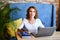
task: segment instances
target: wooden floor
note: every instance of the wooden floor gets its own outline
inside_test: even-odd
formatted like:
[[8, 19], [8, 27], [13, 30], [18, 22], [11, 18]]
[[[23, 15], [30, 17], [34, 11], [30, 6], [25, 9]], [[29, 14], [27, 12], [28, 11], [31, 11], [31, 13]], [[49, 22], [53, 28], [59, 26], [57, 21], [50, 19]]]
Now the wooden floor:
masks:
[[55, 33], [51, 36], [41, 37], [36, 38], [33, 36], [32, 36], [29, 38], [20, 38], [17, 34], [17, 40], [60, 40], [60, 32], [58, 30], [57, 32], [53, 32]]

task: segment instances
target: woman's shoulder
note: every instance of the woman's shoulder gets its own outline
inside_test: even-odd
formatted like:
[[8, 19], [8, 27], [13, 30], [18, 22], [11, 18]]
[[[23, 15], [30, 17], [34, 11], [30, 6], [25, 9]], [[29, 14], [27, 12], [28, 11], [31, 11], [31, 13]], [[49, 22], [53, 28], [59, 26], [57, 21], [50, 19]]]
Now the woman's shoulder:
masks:
[[22, 19], [25, 20], [26, 20], [26, 18]]
[[28, 21], [25, 17], [23, 20], [23, 21], [27, 22]]
[[42, 21], [38, 18], [35, 20], [40, 21]]
[[41, 21], [38, 17], [36, 20], [37, 22], [41, 22]]

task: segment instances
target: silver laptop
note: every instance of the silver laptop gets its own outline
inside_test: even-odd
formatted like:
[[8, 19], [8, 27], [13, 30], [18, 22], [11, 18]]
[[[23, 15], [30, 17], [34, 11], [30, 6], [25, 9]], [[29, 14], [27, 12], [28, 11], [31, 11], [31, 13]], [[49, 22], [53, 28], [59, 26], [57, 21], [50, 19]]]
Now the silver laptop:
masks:
[[54, 27], [42, 28], [39, 27], [38, 29], [38, 33], [37, 34], [33, 33], [32, 34], [33, 36], [38, 37], [49, 36], [51, 36], [54, 32], [56, 29], [55, 27]]

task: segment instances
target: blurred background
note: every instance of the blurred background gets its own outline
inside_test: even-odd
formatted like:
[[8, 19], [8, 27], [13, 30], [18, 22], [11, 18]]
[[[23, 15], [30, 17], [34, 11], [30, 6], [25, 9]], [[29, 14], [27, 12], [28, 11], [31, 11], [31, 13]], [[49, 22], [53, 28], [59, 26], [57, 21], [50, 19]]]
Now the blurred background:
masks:
[[[6, 40], [8, 39], [9, 40], [13, 39], [11, 37], [15, 37], [15, 32], [16, 32], [17, 26], [19, 26], [19, 25], [22, 21], [26, 14], [26, 12], [25, 12], [27, 8], [30, 6], [32, 6], [32, 5], [35, 6], [39, 12], [38, 13], [41, 13], [39, 14], [39, 17], [42, 20], [43, 23], [46, 27], [55, 26], [57, 31], [60, 31], [60, 11], [59, 10], [60, 10], [60, 0], [0, 0], [0, 40], [5, 40], [6, 39]], [[21, 11], [24, 10], [25, 14]], [[13, 33], [14, 35], [12, 36], [12, 34], [11, 33]], [[21, 13], [24, 15], [22, 16]], [[45, 15], [44, 13], [46, 13]], [[42, 17], [44, 18], [42, 19]], [[13, 38], [16, 39], [16, 38]], [[39, 8], [41, 8], [39, 9]], [[50, 13], [48, 14], [48, 13]], [[21, 19], [21, 18], [23, 18]], [[11, 28], [9, 29], [9, 28]], [[7, 30], [9, 30], [7, 31]], [[14, 30], [12, 31], [12, 30]], [[25, 4], [24, 3], [25, 3]], [[27, 3], [28, 3], [28, 4]], [[31, 3], [31, 4], [30, 3]], [[33, 3], [33, 4], [32, 3]], [[36, 4], [37, 3], [37, 4]], [[39, 6], [38, 5], [39, 5]], [[25, 7], [24, 7], [25, 6]], [[27, 7], [28, 6], [28, 7]], [[38, 6], [38, 7], [37, 7]], [[43, 9], [44, 8], [44, 9]], [[49, 10], [48, 9], [49, 9]], [[44, 12], [43, 12], [44, 11]], [[43, 13], [43, 14], [42, 13]], [[49, 21], [48, 21], [49, 20]], [[10, 33], [10, 34], [9, 33]], [[7, 35], [8, 34], [8, 35]]]

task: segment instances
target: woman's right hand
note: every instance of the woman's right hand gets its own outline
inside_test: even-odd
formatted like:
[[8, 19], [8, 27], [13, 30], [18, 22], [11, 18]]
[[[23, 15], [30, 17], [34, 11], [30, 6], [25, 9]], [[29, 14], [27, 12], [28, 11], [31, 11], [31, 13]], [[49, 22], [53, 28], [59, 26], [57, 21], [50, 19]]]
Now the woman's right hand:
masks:
[[25, 30], [18, 29], [18, 32], [23, 32]]

